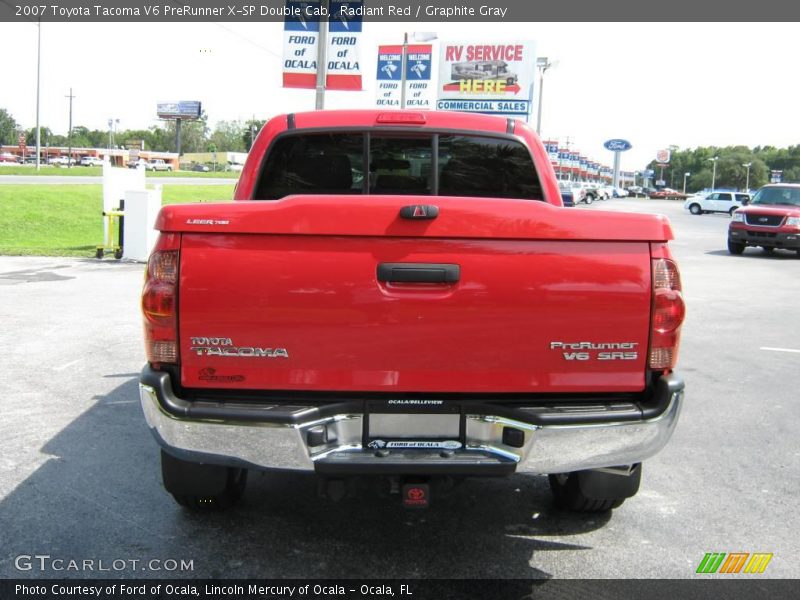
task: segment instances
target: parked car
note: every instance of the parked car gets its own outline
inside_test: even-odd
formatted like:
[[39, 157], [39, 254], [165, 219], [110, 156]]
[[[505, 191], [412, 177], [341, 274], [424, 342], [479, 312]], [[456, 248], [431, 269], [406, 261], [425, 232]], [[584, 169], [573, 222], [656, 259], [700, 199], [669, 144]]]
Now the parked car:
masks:
[[82, 157], [80, 161], [80, 166], [103, 166], [103, 160], [99, 158], [95, 157]]
[[650, 199], [685, 199], [688, 195], [670, 188], [663, 188], [660, 190], [658, 190], [649, 194]]
[[48, 162], [49, 164], [57, 166], [65, 166], [72, 165], [76, 164], [75, 159], [64, 156], [57, 156], [49, 159]]
[[559, 181], [559, 188], [563, 198], [565, 194], [570, 195], [574, 207], [581, 203], [591, 204], [592, 200], [587, 193], [586, 189], [579, 182], [569, 181]]
[[626, 190], [628, 194], [634, 197], [647, 197], [644, 190], [641, 186], [629, 186]]
[[139, 159], [129, 161], [127, 164], [128, 168], [132, 168], [133, 169], [141, 167], [146, 169], [147, 163], [146, 159], [141, 158], [137, 158]]
[[713, 192], [706, 195], [694, 195], [687, 198], [684, 204], [684, 208], [694, 215], [699, 215], [712, 212], [719, 212], [732, 214], [737, 209], [748, 204], [751, 198], [749, 193], [733, 192]]
[[610, 199], [615, 197], [615, 188], [609, 185], [600, 185], [596, 188], [598, 193], [598, 198], [603, 199]]
[[596, 187], [596, 185], [588, 182], [572, 182], [573, 185], [579, 187], [583, 190], [585, 194], [585, 198], [584, 200], [587, 204], [591, 204], [593, 201], [598, 199], [598, 193]]
[[613, 192], [612, 197], [617, 198], [628, 197], [629, 193], [626, 189], [618, 187], [614, 187], [612, 188]]
[[17, 163], [18, 159], [15, 155], [8, 153], [0, 153], [0, 163], [6, 163], [10, 164]]
[[730, 253], [735, 255], [742, 254], [747, 246], [761, 246], [765, 252], [770, 253], [777, 249], [794, 250], [800, 257], [800, 184], [771, 184], [763, 187], [757, 191], [748, 205], [734, 211], [729, 225], [727, 245]]
[[191, 167], [191, 171], [198, 172], [209, 172], [210, 170], [208, 166], [203, 164], [196, 164]]
[[173, 169], [171, 164], [162, 159], [151, 159], [145, 163], [145, 169], [152, 171], [172, 171]]
[[561, 194], [562, 200], [565, 207], [573, 207], [580, 203], [586, 201], [586, 195], [584, 189], [571, 182], [565, 181], [559, 181], [559, 190]]

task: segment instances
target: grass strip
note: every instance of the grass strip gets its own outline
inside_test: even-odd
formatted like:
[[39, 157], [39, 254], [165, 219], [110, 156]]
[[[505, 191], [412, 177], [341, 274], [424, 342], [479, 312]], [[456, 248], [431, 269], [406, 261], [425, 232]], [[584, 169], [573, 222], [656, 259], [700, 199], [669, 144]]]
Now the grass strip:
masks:
[[[34, 185], [0, 185], [0, 255], [11, 255], [93, 257], [97, 245], [103, 242], [102, 185]], [[233, 185], [208, 186], [173, 185], [163, 184], [162, 194], [163, 204], [218, 201], [229, 201], [233, 194]]]

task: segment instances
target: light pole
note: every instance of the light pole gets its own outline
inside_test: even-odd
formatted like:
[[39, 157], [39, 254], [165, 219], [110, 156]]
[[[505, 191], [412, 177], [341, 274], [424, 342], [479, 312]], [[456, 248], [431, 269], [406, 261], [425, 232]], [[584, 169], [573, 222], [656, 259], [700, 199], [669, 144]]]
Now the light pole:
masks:
[[712, 176], [712, 182], [711, 191], [713, 192], [715, 188], [716, 166], [717, 162], [719, 159], [718, 155], [714, 157], [706, 160], [712, 161], [713, 165]]
[[683, 186], [683, 190], [682, 190], [685, 195], [686, 192], [686, 185], [687, 179], [691, 174], [690, 172], [686, 172], [684, 173]]
[[[407, 32], [405, 32], [401, 55], [401, 79], [400, 102], [400, 108], [405, 110], [406, 104], [406, 84], [407, 78], [406, 67], [408, 52], [408, 40], [409, 36]], [[438, 35], [434, 32], [413, 32], [411, 35], [413, 40], [419, 42], [428, 42], [438, 39]]]
[[543, 80], [546, 70], [557, 65], [557, 61], [551, 61], [546, 57], [538, 57], [536, 63], [540, 75], [539, 88], [538, 108], [537, 113], [537, 123], [536, 130], [538, 136], [541, 131], [542, 102], [543, 94]]
[[39, 20], [38, 25], [37, 50], [37, 84], [36, 107], [36, 163], [35, 163], [37, 172], [40, 171], [41, 134], [40, 129], [40, 76], [41, 54], [41, 20]]
[[72, 88], [70, 88], [70, 92], [68, 96], [64, 96], [69, 98], [69, 118], [68, 141], [68, 146], [69, 146], [67, 163], [68, 169], [72, 167], [72, 140], [71, 136], [72, 130], [72, 116], [73, 100], [75, 97], [72, 92]]
[[750, 168], [752, 164], [752, 162], [748, 162], [741, 165], [747, 168], [746, 183], [746, 192], [749, 192], [749, 176]]
[[[324, 110], [327, 59], [326, 56], [328, 25], [328, 19], [320, 17], [317, 41], [317, 67], [315, 91], [315, 110]], [[176, 126], [178, 133], [180, 130], [180, 119], [177, 119]], [[178, 140], [177, 145], [177, 151], [180, 156], [180, 144]], [[322, 8], [326, 7], [328, 3], [323, 3]]]

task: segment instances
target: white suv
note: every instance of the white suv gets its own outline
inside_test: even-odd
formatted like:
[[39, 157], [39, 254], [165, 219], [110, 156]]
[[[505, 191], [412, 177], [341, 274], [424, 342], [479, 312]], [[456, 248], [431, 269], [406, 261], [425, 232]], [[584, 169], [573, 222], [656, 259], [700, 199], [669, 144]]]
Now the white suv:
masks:
[[685, 201], [684, 208], [694, 215], [699, 215], [711, 212], [722, 212], [732, 214], [737, 209], [750, 202], [750, 194], [738, 192], [711, 192], [704, 196], [702, 195], [691, 196]]

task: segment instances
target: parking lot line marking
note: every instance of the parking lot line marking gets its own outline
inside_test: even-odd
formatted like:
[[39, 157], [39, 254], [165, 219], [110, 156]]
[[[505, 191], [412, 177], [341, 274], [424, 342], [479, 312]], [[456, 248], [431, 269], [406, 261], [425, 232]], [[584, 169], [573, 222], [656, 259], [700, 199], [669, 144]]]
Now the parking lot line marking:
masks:
[[781, 352], [796, 353], [800, 353], [800, 349], [780, 348], [765, 347], [761, 347], [760, 350], [769, 351]]
[[53, 370], [58, 371], [62, 371], [80, 362], [81, 362], [82, 359], [78, 359], [76, 360], [75, 360], [65, 364], [58, 367], [53, 367]]

